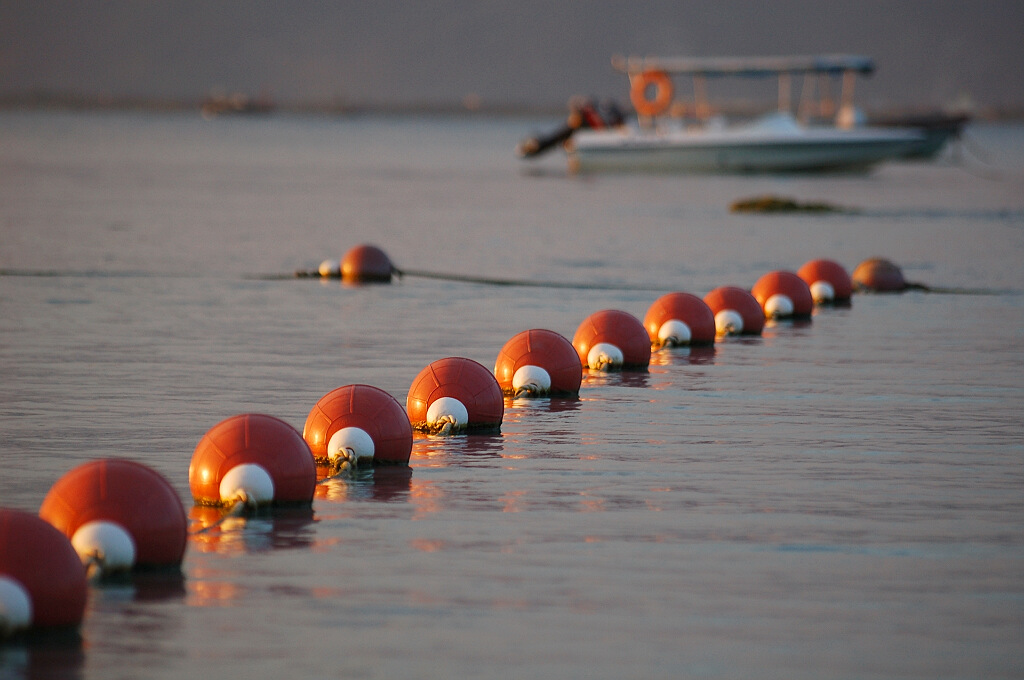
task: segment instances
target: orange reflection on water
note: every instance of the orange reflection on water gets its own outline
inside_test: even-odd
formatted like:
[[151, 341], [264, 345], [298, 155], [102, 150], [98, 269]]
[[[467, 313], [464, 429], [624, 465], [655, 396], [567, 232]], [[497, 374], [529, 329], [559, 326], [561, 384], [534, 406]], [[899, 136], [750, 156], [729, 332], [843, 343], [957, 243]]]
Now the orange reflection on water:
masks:
[[349, 498], [349, 485], [346, 479], [335, 477], [320, 480], [315, 488], [314, 499], [327, 500], [334, 502], [343, 502]]
[[205, 607], [219, 607], [230, 606], [243, 595], [244, 589], [229, 581], [223, 580], [204, 580], [194, 577], [187, 582], [187, 594], [185, 602], [188, 606]]
[[439, 552], [444, 548], [445, 542], [438, 539], [414, 539], [410, 541], [410, 545], [415, 549], [424, 552]]
[[190, 548], [204, 553], [215, 552], [220, 541], [221, 530], [217, 525], [221, 522], [226, 512], [223, 508], [196, 505], [192, 507], [189, 513], [189, 540], [191, 544]]
[[426, 516], [441, 511], [444, 493], [439, 485], [434, 482], [412, 478], [410, 489], [410, 502], [415, 508], [412, 519], [422, 519]]
[[189, 513], [190, 524], [189, 539], [192, 549], [202, 553], [219, 553], [231, 555], [259, 552], [277, 548], [307, 548], [312, 539], [311, 525], [315, 521], [312, 507], [283, 507], [263, 508], [241, 515], [234, 514], [228, 509], [204, 506], [193, 506]]
[[525, 509], [522, 502], [527, 492], [524, 490], [510, 490], [502, 495], [499, 500], [503, 503], [502, 512], [520, 512]]

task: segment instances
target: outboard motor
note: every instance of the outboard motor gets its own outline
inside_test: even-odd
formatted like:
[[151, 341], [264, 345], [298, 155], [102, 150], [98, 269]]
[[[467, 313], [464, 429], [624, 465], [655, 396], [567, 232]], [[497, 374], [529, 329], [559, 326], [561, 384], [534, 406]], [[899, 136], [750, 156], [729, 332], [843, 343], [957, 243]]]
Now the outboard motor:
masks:
[[549, 133], [535, 135], [524, 140], [517, 146], [517, 155], [523, 158], [532, 158], [540, 155], [557, 145], [566, 142], [578, 129], [599, 129], [618, 126], [624, 123], [624, 115], [615, 102], [610, 100], [599, 106], [594, 99], [573, 98], [570, 102], [570, 112], [565, 123]]

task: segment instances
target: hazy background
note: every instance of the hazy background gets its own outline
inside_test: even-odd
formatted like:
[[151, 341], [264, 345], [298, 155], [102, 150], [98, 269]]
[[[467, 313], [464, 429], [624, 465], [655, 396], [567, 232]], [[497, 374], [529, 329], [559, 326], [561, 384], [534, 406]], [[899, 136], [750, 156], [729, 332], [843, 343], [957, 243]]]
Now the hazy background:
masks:
[[934, 0], [868, 1], [775, 0], [771, 2], [670, 0], [647, 2], [507, 0], [376, 0], [372, 2], [292, 2], [268, 0], [120, 0], [108, 1], [9, 0], [0, 4], [0, 97], [9, 102], [53, 98], [196, 102], [213, 92], [266, 93], [282, 106], [387, 107], [457, 107], [468, 101], [487, 109], [562, 109], [573, 93], [626, 98], [626, 79], [609, 68], [612, 53], [711, 56], [838, 52], [866, 54], [875, 57], [878, 73], [859, 85], [858, 100], [867, 107], [973, 105], [976, 112], [1024, 109], [1024, 3], [1019, 0]]

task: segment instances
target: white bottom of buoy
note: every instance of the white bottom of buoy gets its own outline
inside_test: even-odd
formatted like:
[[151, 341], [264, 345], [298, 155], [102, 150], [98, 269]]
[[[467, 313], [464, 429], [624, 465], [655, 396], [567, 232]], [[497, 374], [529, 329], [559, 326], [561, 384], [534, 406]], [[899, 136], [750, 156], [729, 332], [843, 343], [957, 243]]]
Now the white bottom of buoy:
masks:
[[588, 353], [587, 360], [588, 367], [603, 370], [613, 369], [622, 366], [624, 362], [624, 358], [622, 350], [613, 344], [607, 343], [597, 343], [592, 347]]
[[95, 563], [103, 573], [130, 570], [135, 564], [136, 550], [134, 540], [124, 527], [113, 522], [99, 520], [81, 525], [75, 532], [71, 539], [72, 544], [84, 564], [88, 566]]
[[435, 426], [443, 421], [451, 423], [452, 429], [462, 429], [468, 425], [469, 417], [468, 410], [462, 402], [452, 397], [440, 397], [432, 402], [428, 408], [426, 417], [428, 425]]
[[549, 392], [551, 387], [551, 378], [549, 373], [541, 367], [533, 365], [525, 365], [516, 370], [512, 379], [512, 386], [518, 395], [520, 391], [530, 394], [545, 394]]
[[337, 463], [343, 460], [347, 460], [357, 465], [372, 462], [375, 446], [372, 437], [362, 428], [352, 426], [341, 429], [334, 433], [328, 442], [327, 449], [327, 454], [332, 463]]
[[658, 333], [658, 337], [661, 342], [666, 345], [686, 345], [690, 344], [692, 336], [690, 327], [683, 321], [676, 319], [670, 319], [661, 325]]
[[765, 301], [764, 308], [765, 315], [770, 318], [781, 318], [793, 316], [794, 306], [792, 299], [788, 296], [783, 294], [773, 294]]
[[318, 268], [318, 272], [321, 277], [338, 277], [341, 273], [341, 266], [340, 261], [327, 259], [321, 262]]
[[810, 290], [814, 301], [818, 303], [828, 302], [832, 302], [835, 297], [834, 287], [827, 281], [819, 280], [810, 285]]
[[742, 316], [734, 310], [730, 309], [725, 309], [718, 312], [715, 316], [716, 331], [718, 335], [736, 335], [742, 333], [744, 326]]
[[26, 589], [17, 581], [12, 578], [0, 575], [0, 638], [5, 633], [10, 633], [30, 627], [32, 622], [33, 612], [32, 601]]
[[231, 503], [241, 500], [247, 505], [258, 505], [272, 502], [274, 497], [274, 486], [273, 481], [269, 474], [262, 466], [251, 463], [244, 463], [231, 468], [223, 477], [219, 486], [220, 499], [226, 503]]

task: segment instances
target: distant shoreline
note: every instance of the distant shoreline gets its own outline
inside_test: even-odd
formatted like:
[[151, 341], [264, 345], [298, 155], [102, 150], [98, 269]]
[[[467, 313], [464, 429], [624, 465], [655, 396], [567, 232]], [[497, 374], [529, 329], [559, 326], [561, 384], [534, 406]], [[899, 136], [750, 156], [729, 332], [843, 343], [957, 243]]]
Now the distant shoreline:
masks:
[[[337, 116], [382, 115], [444, 115], [496, 117], [566, 116], [567, 105], [488, 104], [475, 102], [470, 106], [460, 102], [444, 103], [412, 103], [390, 104], [311, 102], [304, 103], [288, 102], [263, 105], [256, 110], [221, 111], [218, 115], [264, 116], [278, 114], [295, 114]], [[0, 110], [127, 111], [174, 112], [202, 112], [205, 100], [171, 99], [40, 93], [0, 95]], [[991, 122], [1024, 120], [1024, 105], [1018, 106], [978, 106], [968, 112], [973, 120]], [[873, 108], [867, 105], [865, 109], [870, 116], [907, 115], [941, 110], [941, 107], [897, 106]], [[746, 116], [756, 112], [758, 107], [740, 105], [722, 113]]]

